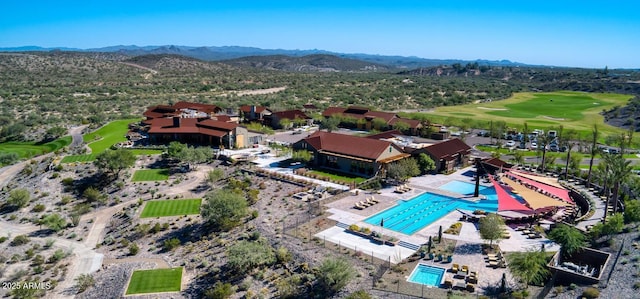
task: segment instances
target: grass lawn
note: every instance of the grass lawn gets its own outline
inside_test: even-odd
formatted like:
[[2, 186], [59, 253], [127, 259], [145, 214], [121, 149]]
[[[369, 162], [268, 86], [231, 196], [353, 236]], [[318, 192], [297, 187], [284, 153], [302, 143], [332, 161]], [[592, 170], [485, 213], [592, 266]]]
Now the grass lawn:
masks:
[[200, 207], [202, 199], [185, 199], [181, 200], [156, 200], [147, 202], [140, 216], [142, 218], [176, 216], [198, 214], [200, 213]]
[[135, 171], [135, 172], [132, 179], [133, 182], [144, 181], [160, 181], [167, 180], [169, 177], [169, 170], [167, 169], [146, 169], [142, 170], [139, 170]]
[[183, 268], [179, 267], [177, 268], [146, 270], [138, 270], [133, 272], [125, 295], [136, 294], [167, 292], [177, 292], [181, 290], [181, 284]]
[[87, 162], [91, 162], [95, 160], [96, 156], [95, 154], [86, 154], [84, 155], [73, 155], [65, 156], [61, 161], [61, 163], [74, 163], [78, 162], [82, 163]]
[[599, 114], [602, 110], [607, 110], [617, 105], [624, 106], [632, 96], [628, 95], [605, 93], [592, 93], [565, 91], [538, 93], [528, 92], [516, 93], [510, 98], [493, 102], [441, 107], [436, 108], [427, 115], [437, 118], [433, 121], [439, 121], [449, 118], [459, 119], [470, 118], [480, 121], [505, 121], [509, 127], [522, 128], [525, 121], [529, 124], [529, 129], [548, 129], [549, 127], [562, 125], [565, 129], [573, 129], [582, 133], [590, 133], [595, 123], [603, 135], [618, 134], [625, 131], [624, 130], [605, 124], [603, 116]]
[[165, 151], [157, 149], [156, 149], [128, 149], [135, 155], [154, 155], [161, 154]]
[[50, 142], [42, 144], [39, 144], [35, 142], [10, 142], [0, 143], [0, 153], [9, 153], [13, 152], [18, 154], [21, 159], [27, 159], [37, 155], [45, 154], [46, 153], [55, 151], [66, 146], [70, 144], [72, 140], [71, 136], [65, 136]]
[[93, 132], [84, 135], [83, 138], [84, 142], [89, 143], [88, 146], [92, 149], [92, 153], [98, 154], [109, 148], [116, 143], [125, 141], [127, 140], [125, 136], [128, 131], [128, 125], [133, 122], [139, 121], [141, 119], [126, 119], [120, 120], [113, 121]]
[[309, 170], [308, 172], [316, 175], [324, 177], [347, 184], [356, 183], [360, 183], [366, 180], [366, 178], [339, 173], [331, 172], [329, 172], [325, 170]]

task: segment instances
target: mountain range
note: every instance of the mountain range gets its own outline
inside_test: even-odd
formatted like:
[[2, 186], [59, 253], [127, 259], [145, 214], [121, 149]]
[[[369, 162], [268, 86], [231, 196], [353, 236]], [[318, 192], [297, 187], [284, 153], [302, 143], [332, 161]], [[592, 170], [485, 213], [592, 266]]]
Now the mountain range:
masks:
[[173, 54], [185, 56], [207, 61], [216, 61], [229, 60], [247, 57], [272, 56], [278, 56], [299, 57], [317, 54], [336, 56], [340, 58], [358, 60], [377, 65], [373, 68], [384, 66], [388, 68], [404, 68], [409, 69], [442, 65], [449, 65], [457, 63], [464, 64], [477, 62], [478, 64], [492, 66], [536, 66], [507, 60], [470, 60], [448, 59], [429, 59], [417, 57], [378, 55], [357, 53], [353, 54], [341, 53], [315, 49], [307, 50], [265, 49], [252, 47], [232, 46], [218, 46], [201, 47], [168, 45], [160, 46], [149, 46], [119, 45], [100, 48], [85, 49], [61, 47], [48, 48], [36, 46], [10, 47], [0, 48], [0, 52], [61, 51], [90, 52], [99, 52], [116, 53], [129, 56], [136, 56], [152, 54]]

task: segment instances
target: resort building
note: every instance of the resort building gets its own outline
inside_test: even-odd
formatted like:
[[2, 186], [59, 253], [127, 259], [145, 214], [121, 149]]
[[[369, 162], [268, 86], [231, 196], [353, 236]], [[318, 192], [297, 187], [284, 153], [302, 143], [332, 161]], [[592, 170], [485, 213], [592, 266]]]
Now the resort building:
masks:
[[370, 177], [375, 175], [387, 164], [404, 158], [411, 155], [403, 153], [401, 148], [391, 142], [387, 141], [321, 131], [317, 131], [308, 137], [301, 140], [293, 144], [294, 150], [309, 150], [313, 155], [313, 160], [309, 163], [314, 166], [365, 177]]
[[160, 105], [148, 107], [148, 108], [143, 114], [147, 120], [158, 118], [175, 117], [175, 116], [183, 118], [210, 118], [216, 114], [221, 112], [222, 108], [215, 105], [206, 104], [182, 101], [181, 101], [171, 105]]
[[275, 112], [270, 115], [265, 116], [265, 121], [273, 128], [283, 128], [281, 121], [286, 119], [291, 122], [290, 128], [293, 124], [306, 125], [310, 125], [313, 123], [313, 119], [305, 114], [303, 111], [296, 109], [294, 110], [287, 110], [283, 111]]
[[249, 145], [249, 135], [246, 129], [234, 123], [219, 121], [211, 119], [195, 118], [184, 118], [177, 116], [169, 118], [156, 118], [144, 122], [150, 125], [147, 132], [151, 143], [167, 143], [173, 141], [178, 141], [192, 144], [218, 146], [223, 146], [230, 149], [235, 148], [241, 148]]
[[243, 122], [261, 122], [261, 123], [265, 122], [265, 119], [272, 114], [272, 111], [266, 107], [262, 106], [248, 105], [244, 105], [240, 107], [239, 112], [240, 120]]
[[419, 131], [422, 127], [421, 121], [409, 119], [399, 117], [396, 113], [385, 112], [379, 111], [375, 111], [365, 107], [351, 106], [346, 108], [340, 107], [330, 107], [323, 111], [322, 116], [326, 118], [334, 116], [338, 116], [342, 118], [341, 126], [352, 127], [367, 130], [375, 129], [380, 130], [397, 129], [401, 129], [405, 132], [411, 135], [418, 135]]
[[458, 138], [454, 138], [445, 141], [433, 144], [429, 146], [418, 149], [412, 152], [413, 156], [422, 153], [427, 153], [435, 163], [436, 168], [435, 172], [452, 172], [457, 167], [464, 167], [469, 165], [469, 161], [471, 149], [468, 145]]

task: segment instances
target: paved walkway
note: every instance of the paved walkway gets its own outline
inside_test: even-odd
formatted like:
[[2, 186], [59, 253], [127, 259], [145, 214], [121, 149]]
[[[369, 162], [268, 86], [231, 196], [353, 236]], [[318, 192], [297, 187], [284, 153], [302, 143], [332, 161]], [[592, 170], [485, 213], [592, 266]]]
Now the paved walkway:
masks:
[[605, 215], [606, 211], [606, 205], [605, 201], [592, 191], [584, 185], [575, 183], [574, 181], [570, 182], [563, 182], [572, 188], [583, 194], [587, 195], [595, 205], [594, 210], [594, 214], [588, 218], [576, 224], [576, 228], [586, 232], [590, 227], [602, 221]]

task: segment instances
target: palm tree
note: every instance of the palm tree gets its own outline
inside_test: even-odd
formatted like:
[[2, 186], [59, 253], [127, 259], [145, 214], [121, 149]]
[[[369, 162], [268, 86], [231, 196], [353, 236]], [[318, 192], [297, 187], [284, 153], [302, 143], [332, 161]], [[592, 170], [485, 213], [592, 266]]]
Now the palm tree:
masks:
[[590, 151], [591, 155], [588, 174], [587, 177], [587, 186], [591, 186], [591, 177], [594, 159], [596, 154], [598, 153], [597, 143], [598, 135], [599, 135], [597, 126], [595, 123], [592, 132], [592, 140], [591, 147]]
[[542, 284], [549, 275], [549, 271], [546, 266], [547, 261], [545, 252], [541, 251], [529, 251], [525, 252], [515, 252], [507, 256], [509, 269], [514, 276], [518, 278], [526, 284], [526, 289], [531, 284]]
[[577, 229], [571, 226], [564, 224], [559, 224], [557, 227], [550, 231], [548, 238], [561, 245], [562, 256], [566, 257], [571, 257], [575, 253], [581, 251], [583, 246], [585, 245], [586, 239], [585, 235]]
[[538, 142], [538, 147], [542, 152], [542, 160], [541, 167], [543, 173], [545, 170], [545, 161], [548, 143], [549, 144], [554, 138], [550, 136], [547, 134], [542, 134], [542, 136], [539, 136]]
[[614, 200], [614, 213], [616, 213], [618, 205], [620, 187], [622, 183], [626, 182], [629, 178], [633, 170], [631, 165], [631, 161], [624, 158], [622, 154], [617, 155], [611, 155], [615, 157], [614, 158], [611, 165], [609, 166], [611, 169], [613, 185], [613, 195], [612, 199]]
[[[562, 147], [566, 147], [567, 153], [565, 168], [565, 180], [568, 180], [568, 169], [571, 158], [571, 151], [574, 144], [571, 139], [575, 138], [576, 132], [572, 130], [568, 130], [564, 138], [559, 138], [559, 145], [562, 149]], [[559, 127], [562, 128], [562, 126]]]
[[611, 189], [609, 184], [613, 181], [614, 177], [611, 166], [613, 162], [614, 156], [605, 152], [602, 156], [603, 163], [599, 163], [596, 168], [594, 172], [595, 176], [599, 181], [603, 188], [603, 192], [606, 198], [605, 203], [605, 214], [603, 218], [603, 222], [606, 221], [608, 208], [610, 201], [610, 191]]

